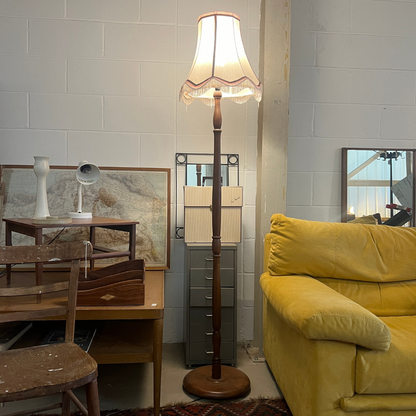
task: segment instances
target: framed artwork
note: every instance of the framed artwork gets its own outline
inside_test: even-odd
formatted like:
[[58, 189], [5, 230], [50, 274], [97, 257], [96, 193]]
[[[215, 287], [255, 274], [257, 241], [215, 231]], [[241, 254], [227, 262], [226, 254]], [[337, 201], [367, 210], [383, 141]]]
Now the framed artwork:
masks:
[[[147, 269], [159, 270], [170, 269], [170, 216], [171, 174], [170, 169], [151, 168], [100, 167], [100, 176], [97, 182], [88, 186], [83, 186], [83, 211], [92, 212], [93, 216], [139, 221], [136, 231], [136, 257], [145, 259]], [[3, 218], [32, 218], [35, 211], [37, 179], [31, 165], [1, 165], [0, 176], [5, 188], [2, 205], [0, 197], [0, 238], [3, 245], [5, 241], [5, 230]], [[51, 166], [47, 178], [47, 193], [49, 212], [51, 216], [68, 216], [68, 212], [77, 211], [77, 191], [76, 166]], [[63, 223], [60, 228], [44, 228], [43, 240], [45, 245], [53, 240], [62, 241], [89, 240], [89, 227], [66, 227]], [[128, 248], [128, 233], [97, 228], [96, 240], [99, 245], [118, 251]], [[16, 233], [13, 234], [13, 245], [34, 245], [33, 238]], [[96, 260], [97, 267], [103, 266], [124, 260], [124, 258]]]

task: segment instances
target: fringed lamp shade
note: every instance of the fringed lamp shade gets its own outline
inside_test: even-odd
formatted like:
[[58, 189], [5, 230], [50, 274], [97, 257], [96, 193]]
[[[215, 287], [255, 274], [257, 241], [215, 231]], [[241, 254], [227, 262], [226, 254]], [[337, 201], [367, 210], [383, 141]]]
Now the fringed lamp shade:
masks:
[[198, 20], [198, 39], [196, 52], [193, 64], [187, 79], [180, 91], [179, 99], [188, 105], [195, 99], [202, 100], [204, 104], [212, 106], [214, 102], [213, 94], [216, 89], [221, 90], [223, 98], [229, 98], [238, 103], [243, 103], [253, 96], [257, 101], [261, 101], [262, 87], [260, 82], [254, 73], [246, 56], [241, 36], [239, 16], [225, 12], [214, 12], [201, 15]]

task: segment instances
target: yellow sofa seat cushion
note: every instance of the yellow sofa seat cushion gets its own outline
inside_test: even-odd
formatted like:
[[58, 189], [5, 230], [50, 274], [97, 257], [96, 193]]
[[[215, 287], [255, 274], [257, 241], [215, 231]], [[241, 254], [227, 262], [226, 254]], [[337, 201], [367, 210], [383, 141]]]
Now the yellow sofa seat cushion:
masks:
[[400, 317], [384, 317], [380, 319], [389, 327], [391, 334], [391, 344], [388, 351], [382, 353], [362, 348], [357, 348], [356, 373], [356, 392], [360, 394], [383, 394], [416, 393], [416, 316], [404, 316]]
[[329, 277], [339, 279], [380, 282], [406, 281], [415, 279], [416, 261], [415, 251], [416, 245], [416, 229], [408, 227], [396, 227], [310, 221], [288, 218], [281, 214], [274, 214], [271, 220], [271, 246], [268, 265], [268, 270], [271, 275], [308, 275], [316, 277]]
[[311, 277], [307, 276], [271, 276], [268, 272], [261, 275], [260, 284], [264, 294], [276, 312], [286, 324], [309, 339], [320, 340], [333, 340], [356, 344], [364, 347], [381, 351], [387, 351], [390, 344], [390, 333], [386, 324], [373, 314], [361, 306]]

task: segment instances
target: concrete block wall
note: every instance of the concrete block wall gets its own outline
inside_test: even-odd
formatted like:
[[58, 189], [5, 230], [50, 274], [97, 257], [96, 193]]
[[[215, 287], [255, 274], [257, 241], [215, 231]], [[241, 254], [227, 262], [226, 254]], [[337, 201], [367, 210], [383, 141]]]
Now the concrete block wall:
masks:
[[397, 148], [415, 148], [416, 141], [416, 0], [292, 0], [291, 60], [287, 204], [287, 215], [299, 218], [326, 221], [340, 221], [341, 176], [341, 147]]
[[[172, 206], [171, 233], [174, 237], [175, 201], [175, 152], [213, 153], [212, 109], [197, 102], [188, 107], [178, 101], [179, 90], [189, 72], [195, 51], [197, 37], [196, 22], [200, 14], [216, 10], [230, 11], [240, 15], [245, 48], [254, 69], [258, 74], [260, 0], [118, 0], [0, 0], [0, 164], [34, 164], [33, 155], [49, 155], [51, 165], [77, 165], [80, 160], [86, 159], [100, 166], [161, 167], [172, 169]], [[244, 187], [243, 240], [238, 249], [238, 332], [240, 340], [250, 340], [253, 336], [255, 201], [256, 166], [257, 104], [254, 100], [243, 105], [223, 101], [223, 153], [238, 153], [240, 157], [240, 184]], [[184, 246], [182, 241], [171, 238], [171, 268], [166, 274], [164, 342], [179, 342], [183, 340], [184, 274]]]

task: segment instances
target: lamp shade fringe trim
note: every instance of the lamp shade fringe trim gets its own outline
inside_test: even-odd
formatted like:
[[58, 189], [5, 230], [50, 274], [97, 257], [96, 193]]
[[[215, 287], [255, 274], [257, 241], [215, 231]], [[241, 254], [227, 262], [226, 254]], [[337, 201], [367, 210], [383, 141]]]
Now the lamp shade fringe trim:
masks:
[[188, 80], [183, 84], [179, 94], [179, 101], [183, 102], [187, 105], [191, 104], [196, 99], [202, 101], [205, 105], [214, 106], [214, 101], [213, 94], [216, 89], [220, 89], [223, 94], [222, 98], [228, 98], [235, 102], [240, 104], [244, 103], [253, 97], [260, 103], [262, 96], [262, 84], [256, 85], [248, 77], [233, 83], [214, 77], [203, 82], [198, 85], [195, 85]]

